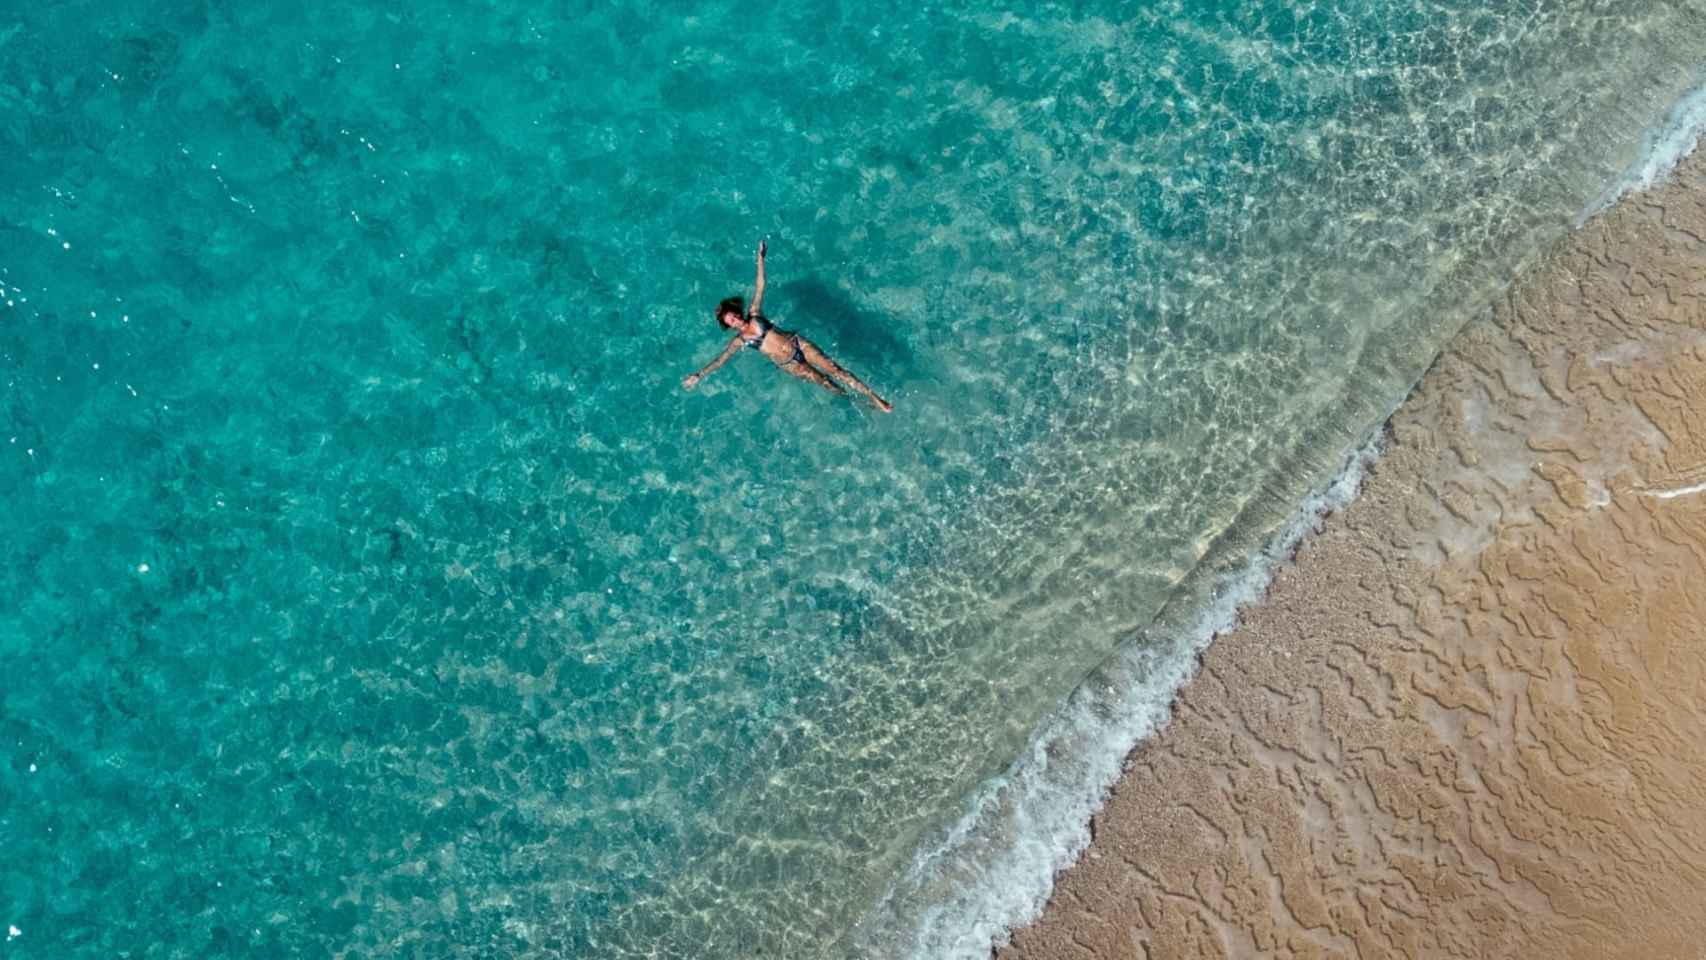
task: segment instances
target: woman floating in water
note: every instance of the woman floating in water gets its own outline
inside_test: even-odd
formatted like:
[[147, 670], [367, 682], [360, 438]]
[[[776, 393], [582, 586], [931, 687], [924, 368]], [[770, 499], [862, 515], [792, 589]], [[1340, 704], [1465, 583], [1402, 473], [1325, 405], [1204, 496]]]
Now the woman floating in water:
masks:
[[798, 378], [810, 381], [837, 393], [844, 393], [843, 384], [868, 398], [883, 412], [892, 412], [892, 406], [821, 351], [815, 344], [798, 334], [775, 327], [762, 315], [761, 306], [765, 288], [765, 265], [766, 245], [762, 240], [758, 247], [756, 288], [750, 309], [744, 311], [741, 297], [732, 297], [721, 301], [716, 308], [715, 318], [720, 325], [736, 333], [718, 356], [696, 373], [688, 375], [683, 382], [684, 388], [691, 390], [705, 377], [723, 365], [743, 346], [757, 350], [786, 372]]

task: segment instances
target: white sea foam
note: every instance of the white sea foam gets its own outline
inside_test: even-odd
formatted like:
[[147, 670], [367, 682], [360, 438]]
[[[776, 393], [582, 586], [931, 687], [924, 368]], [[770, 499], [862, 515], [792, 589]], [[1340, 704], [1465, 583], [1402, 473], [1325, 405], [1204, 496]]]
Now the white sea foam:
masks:
[[1652, 491], [1646, 491], [1645, 495], [1658, 499], [1671, 499], [1706, 492], [1706, 482], [1678, 488]]
[[1579, 215], [1576, 222], [1578, 227], [1629, 193], [1645, 191], [1661, 180], [1682, 160], [1693, 152], [1706, 128], [1706, 80], [1702, 82], [1675, 103], [1662, 122], [1647, 130], [1641, 139], [1636, 159], [1590, 204]]
[[974, 793], [958, 821], [918, 851], [909, 867], [854, 933], [861, 954], [923, 958], [987, 957], [992, 944], [1005, 943], [1010, 929], [1038, 916], [1051, 890], [1055, 874], [1075, 861], [1090, 843], [1089, 821], [1120, 774], [1129, 751], [1165, 724], [1176, 693], [1195, 671], [1199, 655], [1216, 635], [1234, 626], [1239, 608], [1261, 599], [1275, 570], [1326, 516], [1355, 498], [1367, 468], [1380, 454], [1379, 433], [1354, 452], [1331, 482], [1307, 497], [1293, 519], [1241, 568], [1222, 578], [1192, 626], [1171, 636], [1148, 636], [1127, 644], [1042, 723], [1017, 761]]

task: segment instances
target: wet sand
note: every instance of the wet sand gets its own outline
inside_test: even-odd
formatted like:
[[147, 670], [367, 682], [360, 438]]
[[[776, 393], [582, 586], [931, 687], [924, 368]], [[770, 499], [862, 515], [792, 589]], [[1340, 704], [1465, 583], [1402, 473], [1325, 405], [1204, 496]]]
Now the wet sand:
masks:
[[1216, 638], [1162, 733], [1140, 745], [1100, 815], [1086, 856], [1060, 876], [1044, 915], [996, 953], [1001, 959], [1215, 957], [1702, 957], [1706, 940], [1706, 151], [1698, 151], [1661, 186], [1624, 200], [1574, 233], [1456, 338], [1388, 424], [1388, 447], [1353, 503], [1327, 519], [1236, 628]]

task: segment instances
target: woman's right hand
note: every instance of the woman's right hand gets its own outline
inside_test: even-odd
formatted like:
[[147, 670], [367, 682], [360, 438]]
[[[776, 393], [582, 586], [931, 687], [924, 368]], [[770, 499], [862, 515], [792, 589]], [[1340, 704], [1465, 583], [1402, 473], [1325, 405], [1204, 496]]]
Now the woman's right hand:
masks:
[[682, 382], [684, 389], [691, 390], [695, 388], [701, 380], [701, 376], [696, 372], [685, 377]]

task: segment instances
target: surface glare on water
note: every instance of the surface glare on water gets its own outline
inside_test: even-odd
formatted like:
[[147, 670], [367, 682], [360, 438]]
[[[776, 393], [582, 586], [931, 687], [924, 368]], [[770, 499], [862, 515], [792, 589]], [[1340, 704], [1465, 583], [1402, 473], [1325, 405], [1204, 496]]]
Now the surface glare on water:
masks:
[[[695, 956], [979, 955], [1014, 904], [980, 894], [1048, 875], [1052, 835], [986, 823], [966, 798], [1007, 783], [1037, 723], [1161, 610], [1183, 611], [1293, 510], [1412, 383], [1446, 337], [1595, 198], [1706, 59], [1706, 3], [1224, 3], [992, 6], [820, 3], [604, 7], [15, 4], [0, 12], [0, 581], [0, 906], [9, 956]], [[748, 286], [758, 238], [772, 249], [766, 308], [895, 401], [892, 418], [811, 389], [746, 352], [690, 395], [678, 382], [722, 345], [709, 308]]]

